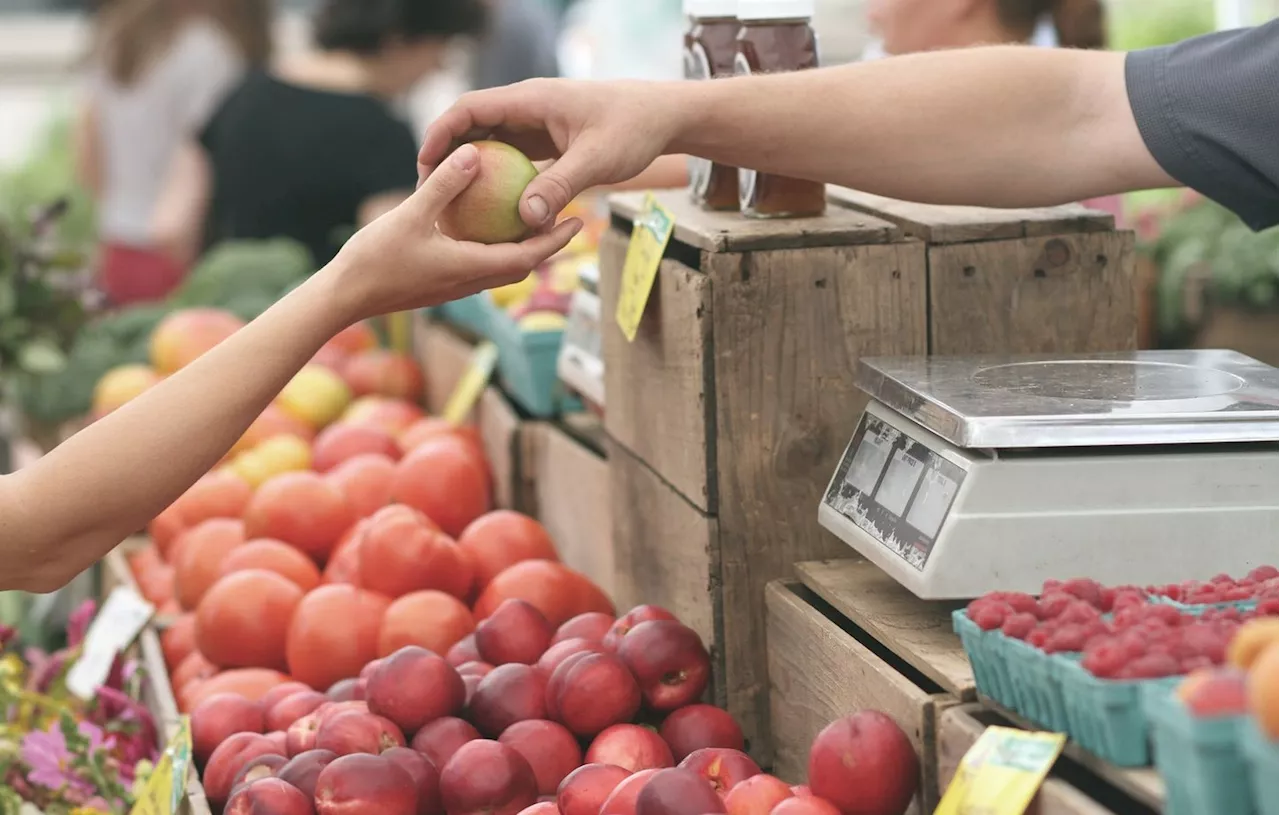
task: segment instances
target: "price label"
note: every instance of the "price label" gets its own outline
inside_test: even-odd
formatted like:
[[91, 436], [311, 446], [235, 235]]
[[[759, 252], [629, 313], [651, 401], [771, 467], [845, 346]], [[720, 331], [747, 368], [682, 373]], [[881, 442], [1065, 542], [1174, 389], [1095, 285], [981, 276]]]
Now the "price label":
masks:
[[91, 700], [106, 679], [117, 654], [130, 645], [154, 613], [156, 609], [137, 594], [135, 590], [127, 586], [115, 588], [87, 630], [80, 657], [67, 674], [67, 688], [78, 697], [85, 700]]
[[498, 357], [497, 345], [490, 341], [484, 341], [474, 351], [467, 369], [457, 384], [447, 403], [443, 412], [443, 418], [454, 426], [463, 424], [474, 408], [476, 403], [491, 379]]
[[177, 812], [186, 788], [192, 753], [192, 744], [189, 719], [185, 716], [180, 719], [178, 727], [132, 808], [131, 815], [173, 815]]
[[964, 756], [951, 783], [935, 811], [935, 815], [1022, 815], [1030, 804], [1062, 750], [1066, 739], [1064, 734], [1025, 731], [1011, 728], [989, 727]]
[[647, 194], [643, 211], [636, 218], [623, 268], [616, 320], [625, 337], [630, 343], [634, 340], [654, 283], [662, 257], [674, 228], [674, 219], [670, 212], [660, 205], [652, 194]]

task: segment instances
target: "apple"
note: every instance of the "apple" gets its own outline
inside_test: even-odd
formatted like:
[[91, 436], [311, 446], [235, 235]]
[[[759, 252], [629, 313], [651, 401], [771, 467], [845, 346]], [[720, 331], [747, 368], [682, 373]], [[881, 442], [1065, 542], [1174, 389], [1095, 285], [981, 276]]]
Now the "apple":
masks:
[[370, 712], [382, 716], [394, 723], [405, 733], [415, 733], [427, 723], [460, 711], [465, 703], [466, 692], [465, 685], [458, 671], [435, 653], [420, 647], [408, 646], [384, 658], [368, 680], [367, 701]]
[[590, 642], [601, 643], [608, 632], [615, 622], [615, 617], [602, 612], [586, 612], [570, 619], [561, 625], [556, 631], [552, 641], [553, 645], [563, 641], [577, 638], [584, 639]]
[[724, 748], [703, 748], [692, 753], [680, 762], [679, 767], [695, 772], [707, 780], [715, 791], [723, 797], [734, 787], [743, 781], [761, 773], [760, 768], [750, 757], [741, 751]]
[[322, 750], [311, 750], [295, 756], [276, 772], [276, 777], [303, 791], [309, 800], [314, 799], [317, 782], [321, 771], [339, 756], [330, 751]]
[[741, 728], [731, 714], [712, 705], [696, 704], [680, 708], [669, 714], [661, 725], [660, 733], [669, 746], [676, 761], [681, 761], [691, 753], [702, 748], [713, 747], [727, 748], [742, 751], [744, 747], [744, 738]]
[[433, 762], [437, 768], [443, 768], [462, 745], [471, 741], [481, 739], [481, 734], [467, 721], [454, 717], [444, 717], [426, 725], [414, 735], [411, 747], [424, 755]]
[[511, 663], [534, 664], [550, 645], [554, 630], [543, 614], [531, 604], [522, 600], [511, 598], [502, 602], [492, 614], [478, 624], [474, 633], [476, 646], [483, 661], [496, 665]]
[[330, 750], [340, 756], [358, 753], [378, 755], [392, 747], [405, 746], [404, 735], [397, 725], [389, 720], [371, 713], [349, 711], [325, 720], [321, 723], [316, 735], [316, 749]]
[[246, 765], [258, 757], [266, 755], [274, 755], [278, 752], [273, 742], [260, 734], [248, 733], [239, 733], [231, 736], [221, 743], [211, 754], [203, 776], [206, 795], [217, 807], [222, 807], [228, 799], [235, 779]]
[[336, 758], [320, 772], [316, 785], [315, 800], [317, 815], [351, 815], [355, 813], [377, 813], [381, 815], [417, 815], [418, 791], [413, 777], [394, 762], [381, 756], [365, 754], [352, 754]]
[[513, 748], [527, 760], [534, 772], [540, 795], [551, 795], [555, 793], [562, 780], [583, 762], [582, 752], [574, 735], [561, 725], [552, 721], [535, 719], [516, 722], [503, 731], [498, 741]]
[[825, 799], [847, 815], [866, 813], [895, 813], [905, 811], [917, 791], [920, 773], [919, 760], [907, 736], [891, 718], [877, 711], [864, 710], [831, 723], [818, 734], [811, 748], [808, 769], [809, 785], [815, 797]]
[[251, 701], [237, 694], [222, 693], [208, 697], [191, 712], [190, 722], [193, 750], [198, 763], [203, 765], [218, 746], [233, 734], [245, 732], [261, 734], [265, 729], [264, 710], [260, 703]]
[[456, 667], [469, 662], [478, 662], [483, 661], [477, 648], [474, 632], [467, 635], [450, 647], [445, 657], [447, 662]]
[[658, 733], [649, 728], [633, 724], [617, 724], [609, 727], [596, 736], [586, 752], [585, 759], [588, 763], [610, 764], [622, 767], [632, 773], [648, 769], [672, 768], [675, 764], [670, 748]]
[[603, 646], [597, 642], [593, 642], [585, 638], [570, 638], [551, 645], [537, 661], [536, 666], [548, 679], [563, 661], [574, 654], [587, 652], [596, 653], [604, 653]]
[[515, 815], [536, 802], [538, 796], [536, 775], [524, 757], [511, 746], [495, 741], [481, 739], [464, 744], [445, 765], [440, 778], [441, 795], [447, 815]]
[[313, 801], [301, 791], [278, 778], [266, 777], [255, 780], [242, 787], [231, 796], [224, 811], [225, 815], [259, 815], [259, 813], [270, 813], [274, 815], [314, 815]]
[[440, 815], [443, 811], [439, 786], [439, 773], [435, 765], [424, 755], [408, 748], [394, 747], [382, 753], [381, 757], [390, 761], [408, 773], [413, 780], [417, 791], [417, 815]]
[[635, 809], [636, 815], [707, 815], [726, 812], [723, 800], [707, 782], [705, 778], [690, 770], [678, 768], [660, 770], [646, 783], [637, 796]]
[[607, 650], [612, 652], [617, 650], [623, 638], [635, 627], [643, 622], [659, 620], [673, 621], [678, 622], [678, 618], [672, 613], [666, 609], [655, 605], [641, 605], [632, 609], [617, 619], [602, 638], [602, 643]]
[[797, 796], [783, 800], [775, 806], [770, 815], [842, 815], [841, 810], [828, 801], [813, 795], [807, 796]]
[[761, 773], [744, 780], [733, 786], [725, 797], [725, 805], [728, 815], [769, 815], [777, 804], [794, 796], [790, 786], [772, 775]]
[[639, 793], [652, 777], [661, 770], [655, 769], [647, 769], [634, 773], [619, 784], [609, 796], [601, 807], [599, 815], [636, 815], [636, 804]]
[[617, 654], [634, 675], [648, 706], [656, 711], [671, 711], [694, 702], [702, 696], [710, 677], [710, 657], [697, 633], [680, 623], [668, 620], [654, 620], [641, 623], [627, 633], [618, 646]]
[[622, 660], [610, 654], [584, 653], [571, 656], [557, 668], [548, 684], [548, 713], [579, 736], [594, 736], [611, 725], [630, 721], [639, 709], [641, 697], [635, 678]]
[[470, 718], [483, 735], [496, 737], [516, 722], [533, 719], [542, 719], [546, 717], [545, 698], [547, 682], [541, 673], [530, 665], [517, 663], [507, 663], [499, 666], [481, 679], [469, 704]]
[[602, 764], [587, 764], [573, 771], [563, 779], [557, 791], [556, 803], [562, 815], [598, 815], [602, 806], [616, 787], [631, 774], [622, 767]]

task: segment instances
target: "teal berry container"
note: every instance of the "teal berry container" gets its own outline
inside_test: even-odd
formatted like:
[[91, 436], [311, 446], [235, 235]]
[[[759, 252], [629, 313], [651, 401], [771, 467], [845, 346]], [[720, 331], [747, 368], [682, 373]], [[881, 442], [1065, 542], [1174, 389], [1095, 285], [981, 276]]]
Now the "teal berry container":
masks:
[[1095, 677], [1082, 666], [1077, 656], [1054, 655], [1055, 666], [1060, 678], [1068, 733], [1071, 738], [1091, 753], [1121, 767], [1141, 767], [1150, 764], [1149, 744], [1150, 728], [1141, 697], [1143, 687], [1162, 685], [1170, 687], [1180, 679], [1116, 680]]

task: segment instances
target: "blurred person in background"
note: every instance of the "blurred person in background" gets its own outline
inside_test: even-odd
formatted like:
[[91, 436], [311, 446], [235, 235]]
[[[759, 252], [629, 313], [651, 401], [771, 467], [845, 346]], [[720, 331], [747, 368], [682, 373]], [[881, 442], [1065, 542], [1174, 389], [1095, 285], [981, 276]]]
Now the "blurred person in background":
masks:
[[476, 90], [502, 86], [529, 79], [558, 76], [557, 42], [559, 34], [559, 14], [553, 7], [541, 0], [485, 0], [489, 21], [487, 28], [479, 40], [472, 58], [471, 87]]
[[251, 66], [265, 64], [270, 52], [269, 0], [108, 0], [95, 9], [87, 84], [74, 131], [78, 179], [96, 199], [102, 248], [99, 264], [99, 286], [115, 306], [163, 298], [182, 279], [182, 261], [161, 251], [151, 237], [151, 217], [162, 189], [164, 174], [183, 139], [202, 128], [225, 95]]
[[315, 51], [285, 58], [267, 70], [253, 71], [243, 80], [197, 136], [180, 149], [154, 217], [156, 237], [182, 257], [192, 257], [222, 241], [289, 237], [308, 247], [318, 267], [332, 260], [352, 230], [370, 222], [405, 199], [416, 187], [417, 135], [391, 106], [428, 75], [439, 70], [452, 38], [481, 33], [485, 19], [485, 0], [324, 0], [314, 20]]

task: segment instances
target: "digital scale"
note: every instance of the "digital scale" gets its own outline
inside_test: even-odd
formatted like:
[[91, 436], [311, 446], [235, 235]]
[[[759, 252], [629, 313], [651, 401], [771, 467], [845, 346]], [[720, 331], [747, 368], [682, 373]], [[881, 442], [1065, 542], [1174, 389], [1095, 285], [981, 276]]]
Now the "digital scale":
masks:
[[601, 307], [598, 292], [598, 267], [594, 264], [586, 264], [580, 271], [580, 286], [573, 292], [563, 340], [557, 362], [557, 377], [597, 412], [603, 411], [605, 398], [601, 327]]
[[1280, 389], [1277, 369], [1230, 350], [1136, 352], [1072, 357], [879, 358], [860, 361], [855, 384], [872, 397], [819, 505], [819, 523], [923, 599], [973, 598], [994, 589], [1038, 593], [1046, 578], [1090, 577], [1107, 584], [1161, 584], [1227, 573], [1238, 577], [1258, 565], [1276, 563], [1280, 539]]

